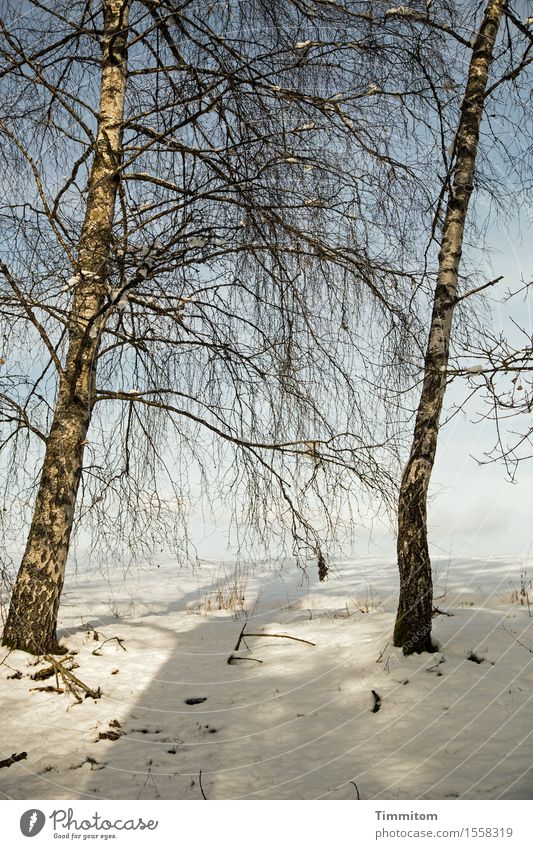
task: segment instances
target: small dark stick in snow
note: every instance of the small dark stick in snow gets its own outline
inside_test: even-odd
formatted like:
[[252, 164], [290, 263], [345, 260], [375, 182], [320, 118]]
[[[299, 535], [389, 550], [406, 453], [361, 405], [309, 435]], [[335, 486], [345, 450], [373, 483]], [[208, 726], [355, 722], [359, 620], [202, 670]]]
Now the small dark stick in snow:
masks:
[[202, 796], [204, 800], [207, 800], [207, 798], [204, 791], [202, 783], [202, 770], [200, 770], [199, 775], [199, 785]]
[[381, 698], [378, 693], [374, 690], [371, 690], [372, 695], [374, 699], [374, 704], [372, 708], [372, 713], [376, 713], [380, 710], [381, 706]]
[[11, 765], [27, 758], [27, 754], [25, 751], [20, 753], [14, 753], [8, 758], [0, 761], [0, 768], [9, 768]]
[[350, 783], [354, 786], [357, 796], [357, 800], [360, 800], [360, 795], [358, 787], [354, 780], [352, 780], [348, 783]]
[[226, 662], [230, 665], [237, 661], [250, 661], [261, 664], [264, 662], [262, 660], [251, 657], [242, 657], [231, 654]]

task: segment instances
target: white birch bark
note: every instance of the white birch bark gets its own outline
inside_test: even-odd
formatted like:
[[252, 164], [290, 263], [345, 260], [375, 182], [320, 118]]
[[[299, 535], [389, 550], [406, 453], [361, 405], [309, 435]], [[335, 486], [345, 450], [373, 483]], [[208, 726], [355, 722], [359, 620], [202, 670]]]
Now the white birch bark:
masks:
[[485, 95], [497, 34], [506, 4], [503, 0], [488, 0], [481, 26], [475, 38], [456, 138], [456, 160], [442, 232], [437, 279], [425, 361], [423, 386], [418, 408], [410, 456], [402, 477], [399, 500], [397, 552], [400, 575], [400, 599], [394, 634], [394, 644], [403, 648], [405, 653], [433, 650], [431, 635], [432, 607], [432, 578], [427, 536], [427, 495], [437, 447], [439, 423], [444, 397], [454, 307], [457, 299], [458, 277], [466, 221], [474, 180], [481, 122], [483, 118]]
[[95, 399], [96, 368], [100, 331], [103, 321], [102, 308], [106, 299], [106, 278], [119, 176], [118, 168], [122, 159], [122, 132], [127, 70], [127, 31], [130, 0], [103, 0], [104, 22], [99, 113], [94, 155], [87, 188], [87, 207], [79, 241], [78, 258], [79, 272], [69, 320], [69, 344], [65, 363], [60, 379], [53, 420], [49, 435], [27, 544], [13, 592], [3, 638], [4, 644], [36, 654], [57, 651], [56, 628], [59, 600], [63, 584], [78, 488], [81, 478], [84, 447]]

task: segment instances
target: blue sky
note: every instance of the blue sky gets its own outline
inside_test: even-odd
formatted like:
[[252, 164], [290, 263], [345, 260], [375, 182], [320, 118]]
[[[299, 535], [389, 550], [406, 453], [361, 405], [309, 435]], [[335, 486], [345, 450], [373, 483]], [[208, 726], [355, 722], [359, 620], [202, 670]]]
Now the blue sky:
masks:
[[[442, 431], [433, 484], [434, 499], [432, 503], [430, 519], [433, 529], [433, 542], [441, 545], [446, 553], [469, 556], [510, 553], [518, 556], [533, 552], [533, 460], [521, 462], [514, 484], [509, 482], [502, 464], [479, 466], [473, 457], [480, 458], [494, 444], [495, 432], [493, 422], [476, 423], [476, 414], [482, 407], [481, 399], [475, 399], [466, 408], [466, 415], [457, 415]], [[499, 291], [519, 288], [521, 279], [528, 281], [533, 278], [533, 249], [528, 211], [517, 221], [493, 234], [494, 253], [490, 259], [492, 277], [504, 275]], [[507, 304], [493, 303], [494, 329], [512, 333], [510, 315], [527, 329], [531, 327], [531, 301], [520, 297]], [[462, 400], [468, 389], [461, 380], [448, 395], [447, 402]], [[513, 421], [512, 426], [518, 430], [532, 424], [524, 417]]]
[[[521, 559], [533, 553], [533, 460], [523, 462], [519, 468], [514, 482], [510, 483], [502, 463], [481, 465], [477, 462], [494, 445], [495, 431], [493, 421], [479, 422], [479, 411], [484, 408], [480, 395], [471, 400], [441, 431], [437, 458], [432, 480], [429, 519], [431, 549], [434, 556], [467, 557], [492, 557], [510, 555], [516, 558], [519, 567]], [[491, 294], [494, 331], [502, 330], [512, 335], [511, 315], [527, 328], [531, 326], [531, 303], [519, 297], [503, 305], [499, 300], [507, 289], [519, 289], [521, 279], [531, 280], [533, 275], [533, 249], [530, 236], [531, 226], [527, 211], [507, 227], [493, 228], [488, 240], [494, 251], [484, 256], [487, 280], [503, 274], [505, 278]], [[193, 524], [192, 535], [197, 544], [200, 557], [211, 559], [231, 558], [236, 553], [228, 547], [227, 529], [228, 517], [219, 513], [217, 525], [199, 517]], [[353, 554], [394, 557], [395, 539], [389, 523], [384, 516], [383, 521], [375, 520], [357, 531], [353, 541]], [[456, 404], [462, 403], [470, 391], [466, 381], [458, 379], [447, 392], [446, 405], [448, 411]], [[513, 420], [513, 426], [527, 426], [527, 419]]]

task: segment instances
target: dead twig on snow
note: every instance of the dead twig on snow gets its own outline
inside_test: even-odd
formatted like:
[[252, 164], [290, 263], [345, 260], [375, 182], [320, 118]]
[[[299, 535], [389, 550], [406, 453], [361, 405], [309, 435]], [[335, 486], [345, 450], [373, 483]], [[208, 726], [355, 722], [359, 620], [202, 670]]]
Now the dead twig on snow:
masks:
[[116, 636], [106, 639], [97, 647], [92, 652], [93, 655], [98, 656], [100, 655], [100, 649], [107, 643], [116, 640], [118, 644], [123, 651], [128, 651], [124, 645], [124, 640]]
[[502, 626], [503, 630], [511, 636], [512, 636], [516, 643], [527, 650], [529, 653], [533, 654], [533, 648], [530, 647], [524, 643], [519, 639], [518, 639], [512, 631], [505, 627], [505, 626], [502, 622]]
[[384, 655], [391, 641], [387, 641], [386, 645], [380, 653], [376, 661], [376, 663], [381, 663]]
[[262, 664], [263, 662], [262, 660], [251, 657], [241, 657], [231, 654], [226, 662], [230, 665], [237, 661], [250, 661]]

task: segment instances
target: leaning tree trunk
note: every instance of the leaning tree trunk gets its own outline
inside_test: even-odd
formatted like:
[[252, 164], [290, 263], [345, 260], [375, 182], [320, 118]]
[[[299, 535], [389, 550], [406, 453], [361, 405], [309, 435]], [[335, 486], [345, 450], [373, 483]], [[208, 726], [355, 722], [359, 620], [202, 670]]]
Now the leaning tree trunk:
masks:
[[104, 33], [102, 42], [101, 90], [98, 122], [93, 161], [89, 177], [87, 207], [80, 237], [78, 255], [78, 277], [69, 318], [69, 344], [65, 364], [59, 379], [59, 387], [27, 544], [13, 592], [3, 636], [4, 645], [38, 654], [58, 651], [56, 632], [57, 615], [73, 523], [76, 499], [81, 477], [84, 448], [95, 399], [96, 363], [107, 295], [106, 276], [112, 237], [112, 229], [122, 155], [122, 128], [126, 82], [127, 46], [127, 24], [130, 0], [104, 0]]
[[488, 78], [496, 38], [506, 3], [501, 0], [490, 0], [486, 7], [482, 23], [474, 42], [456, 140], [456, 160], [442, 233], [437, 280], [424, 368], [424, 381], [418, 409], [410, 457], [402, 477], [398, 511], [398, 535], [397, 548], [400, 577], [400, 599], [394, 633], [394, 645], [403, 648], [405, 654], [434, 650], [431, 638], [432, 610], [432, 578], [427, 536], [427, 494], [437, 447], [439, 421], [444, 399], [453, 313], [457, 297], [458, 275], [467, 213], [472, 191], [481, 124]]

